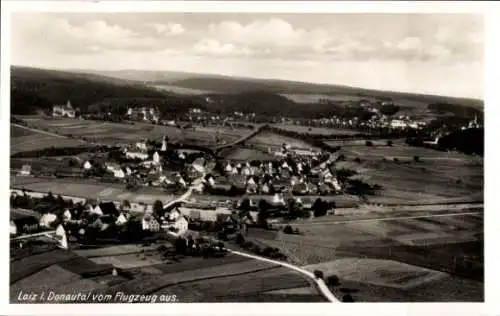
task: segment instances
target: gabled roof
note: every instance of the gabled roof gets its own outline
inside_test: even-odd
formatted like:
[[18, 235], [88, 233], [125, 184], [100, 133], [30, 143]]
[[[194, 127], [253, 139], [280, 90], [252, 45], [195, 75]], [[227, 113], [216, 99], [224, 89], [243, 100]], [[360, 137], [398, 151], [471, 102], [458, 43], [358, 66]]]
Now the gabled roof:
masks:
[[112, 202], [101, 202], [99, 205], [100, 208], [103, 214], [107, 215], [111, 215], [118, 216], [119, 214], [118, 210], [116, 208], [115, 204]]

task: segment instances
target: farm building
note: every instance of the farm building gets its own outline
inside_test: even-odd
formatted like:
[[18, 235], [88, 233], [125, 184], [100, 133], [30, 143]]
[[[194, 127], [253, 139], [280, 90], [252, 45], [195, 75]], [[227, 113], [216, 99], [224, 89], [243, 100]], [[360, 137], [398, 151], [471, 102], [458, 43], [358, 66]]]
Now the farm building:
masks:
[[29, 165], [25, 164], [24, 166], [23, 164], [21, 171], [20, 170], [20, 175], [25, 176], [27, 176], [31, 174], [31, 165]]
[[141, 221], [142, 227], [143, 230], [148, 231], [158, 232], [160, 229], [160, 225], [158, 221], [152, 216], [148, 214], [148, 215], [143, 216]]

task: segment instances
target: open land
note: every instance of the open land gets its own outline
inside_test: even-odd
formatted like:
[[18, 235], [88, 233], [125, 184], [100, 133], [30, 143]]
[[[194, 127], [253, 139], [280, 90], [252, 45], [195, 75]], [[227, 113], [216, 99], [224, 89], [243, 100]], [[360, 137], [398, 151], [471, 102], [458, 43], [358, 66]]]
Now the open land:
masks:
[[[50, 250], [40, 254], [12, 261], [11, 272], [17, 277], [11, 281], [11, 300], [17, 303], [20, 290], [26, 292], [28, 287], [32, 292], [53, 291], [59, 293], [79, 291], [86, 292], [93, 291], [112, 295], [120, 291], [129, 294], [175, 294], [177, 298], [176, 302], [221, 302], [232, 301], [236, 295], [240, 301], [262, 301], [258, 297], [262, 295], [266, 296], [268, 291], [277, 291], [274, 296], [279, 296], [279, 301], [290, 302], [325, 301], [307, 279], [299, 274], [275, 265], [231, 254], [221, 258], [204, 259], [200, 258], [181, 258], [174, 262], [162, 258], [153, 252], [143, 252], [142, 246], [127, 245], [121, 250], [129, 252], [135, 247], [136, 254], [119, 254], [117, 246], [106, 247], [93, 251], [101, 256], [95, 258], [87, 259], [74, 253], [60, 250]], [[120, 272], [118, 276], [110, 276], [112, 267], [118, 268]], [[79, 253], [91, 256], [92, 251], [77, 251]], [[88, 274], [90, 265], [97, 272], [93, 274]], [[292, 291], [298, 289], [299, 295]], [[290, 291], [280, 293], [281, 289]], [[110, 303], [118, 302], [111, 299]], [[108, 257], [105, 256], [108, 248]]]
[[296, 132], [301, 133], [305, 133], [315, 135], [322, 135], [326, 136], [337, 135], [350, 135], [359, 134], [360, 132], [358, 131], [347, 129], [332, 128], [320, 127], [310, 127], [302, 125], [289, 124], [285, 124], [279, 123], [281, 124], [273, 124], [272, 126], [283, 130]]

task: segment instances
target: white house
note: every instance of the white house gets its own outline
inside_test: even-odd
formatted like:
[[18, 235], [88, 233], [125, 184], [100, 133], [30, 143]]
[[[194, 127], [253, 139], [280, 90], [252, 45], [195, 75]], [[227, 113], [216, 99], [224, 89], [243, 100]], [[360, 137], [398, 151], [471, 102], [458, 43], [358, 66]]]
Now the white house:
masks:
[[28, 164], [24, 165], [23, 164], [21, 171], [20, 170], [20, 175], [25, 176], [26, 176], [30, 175], [31, 171], [31, 165], [26, 165]]
[[130, 159], [139, 159], [144, 160], [148, 159], [148, 155], [147, 152], [141, 151], [132, 151], [126, 150], [125, 152], [125, 156]]
[[99, 205], [97, 205], [93, 208], [94, 207], [90, 206], [90, 212], [94, 214], [96, 214], [100, 216], [104, 215], [103, 214], [103, 213]]
[[177, 234], [180, 234], [178, 235], [185, 233], [188, 229], [188, 221], [186, 217], [187, 216], [181, 216], [170, 226], [177, 229]]
[[122, 213], [120, 213], [120, 214], [115, 222], [115, 223], [117, 226], [121, 226], [127, 223], [128, 220], [127, 220], [126, 216]]
[[45, 228], [50, 228], [52, 223], [53, 223], [56, 221], [57, 217], [55, 214], [50, 213], [46, 213], [40, 218], [39, 223], [40, 227]]
[[168, 147], [168, 145], [166, 139], [164, 138], [162, 142], [161, 152], [162, 151], [166, 151]]
[[125, 177], [125, 173], [121, 168], [119, 169], [114, 171], [114, 177], [119, 178], [123, 178]]
[[159, 164], [160, 162], [160, 155], [157, 153], [159, 152], [155, 152], [153, 155], [153, 161], [155, 164]]
[[63, 214], [63, 219], [66, 221], [70, 221], [72, 218], [71, 213], [67, 208]]
[[149, 215], [145, 215], [142, 219], [141, 221], [142, 227], [143, 230], [152, 231], [156, 232], [160, 230], [160, 225], [157, 220], [153, 217]]
[[393, 128], [404, 128], [408, 126], [407, 122], [403, 120], [396, 119], [391, 121], [390, 126]]
[[12, 235], [16, 235], [17, 233], [17, 227], [13, 221], [11, 219], [10, 224], [10, 234]]
[[176, 208], [174, 209], [169, 213], [168, 217], [169, 221], [175, 221], [182, 216], [181, 211]]
[[272, 199], [273, 204], [278, 205], [285, 205], [285, 202], [282, 194], [280, 193], [281, 194], [276, 193], [273, 197], [273, 201]]
[[64, 117], [75, 118], [76, 114], [76, 113], [75, 109], [71, 106], [69, 99], [65, 105], [54, 105], [53, 108], [52, 115], [55, 117]]
[[143, 141], [139, 142], [137, 142], [136, 145], [137, 148], [141, 150], [147, 150], [147, 144]]
[[90, 170], [92, 167], [91, 163], [87, 160], [83, 165], [83, 168], [86, 170]]
[[66, 232], [63, 226], [64, 225], [59, 224], [56, 230], [55, 236], [59, 241], [59, 247], [64, 249], [68, 249], [68, 244], [67, 239]]

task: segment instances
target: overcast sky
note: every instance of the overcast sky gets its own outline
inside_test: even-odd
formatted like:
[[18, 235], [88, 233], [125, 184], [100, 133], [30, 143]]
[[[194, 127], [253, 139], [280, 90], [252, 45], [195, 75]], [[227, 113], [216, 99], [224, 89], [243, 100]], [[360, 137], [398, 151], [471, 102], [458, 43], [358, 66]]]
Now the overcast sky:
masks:
[[12, 37], [11, 64], [49, 68], [72, 68], [106, 70], [122, 69], [169, 70], [243, 76], [261, 78], [274, 78], [323, 83], [339, 84], [367, 88], [483, 98], [483, 22], [481, 16], [468, 15], [344, 14], [302, 14], [188, 13], [13, 13], [11, 27]]

